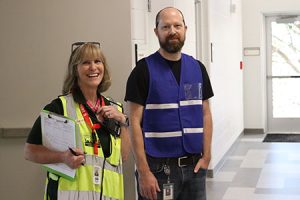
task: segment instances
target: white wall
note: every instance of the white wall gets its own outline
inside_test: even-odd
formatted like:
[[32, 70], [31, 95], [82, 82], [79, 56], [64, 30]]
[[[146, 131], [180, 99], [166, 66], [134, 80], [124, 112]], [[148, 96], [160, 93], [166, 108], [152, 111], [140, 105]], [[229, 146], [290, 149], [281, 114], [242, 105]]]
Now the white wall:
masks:
[[196, 52], [196, 32], [195, 5], [194, 0], [187, 0], [189, 1], [183, 0], [174, 0], [174, 6], [181, 10], [183, 12], [185, 19], [185, 20], [187, 27], [186, 40], [183, 48], [182, 51], [183, 52], [187, 54], [191, 55], [195, 58], [197, 57]]
[[[214, 169], [218, 164], [224, 155], [229, 149], [233, 143], [242, 132], [244, 127], [243, 122], [243, 72], [240, 68], [240, 62], [242, 59], [242, 44], [241, 7], [241, 1], [237, 0], [233, 1], [229, 0], [210, 0], [209, 3], [209, 39], [213, 46], [212, 54], [213, 60], [210, 64], [210, 76], [215, 96], [211, 100], [211, 105], [214, 127], [213, 136], [212, 155], [211, 168]], [[234, 12], [230, 11], [231, 6], [235, 6]]]
[[183, 52], [191, 55], [196, 57], [196, 52], [195, 19], [195, 15], [194, 0], [163, 0], [165, 1], [157, 0], [151, 0], [150, 9], [148, 12], [148, 1], [144, 0], [132, 0], [132, 47], [134, 47], [134, 44], [138, 44], [139, 59], [144, 57], [153, 53], [159, 49], [159, 44], [154, 32], [155, 24], [155, 18], [158, 11], [165, 7], [170, 6], [176, 7], [181, 10], [184, 14], [186, 22], [188, 29], [185, 44], [183, 48]]
[[254, 129], [266, 129], [266, 71], [265, 50], [264, 15], [276, 14], [299, 13], [300, 11], [300, 0], [271, 0], [273, 1], [265, 0], [242, 0], [243, 20], [243, 48], [250, 47], [260, 47], [261, 52], [260, 56], [243, 56], [244, 64], [244, 112], [245, 128]]

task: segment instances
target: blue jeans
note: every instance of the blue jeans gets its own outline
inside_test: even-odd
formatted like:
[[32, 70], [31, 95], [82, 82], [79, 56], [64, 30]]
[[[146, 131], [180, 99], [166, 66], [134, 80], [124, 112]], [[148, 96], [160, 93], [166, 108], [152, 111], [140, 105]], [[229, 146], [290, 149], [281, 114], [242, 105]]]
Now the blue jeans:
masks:
[[[167, 184], [168, 177], [164, 171], [164, 166], [167, 165], [170, 167], [170, 174], [169, 178], [170, 182], [174, 184], [174, 200], [206, 200], [206, 179], [207, 169], [200, 169], [197, 174], [193, 172], [194, 168], [200, 156], [196, 156], [192, 164], [182, 167], [178, 166], [177, 159], [173, 158], [168, 159], [166, 158], [154, 158], [147, 155], [148, 164], [152, 172], [156, 178], [158, 182], [161, 192], [158, 192], [157, 199], [159, 200], [163, 200], [163, 184]], [[141, 196], [139, 191], [138, 174], [136, 171], [137, 184], [138, 188], [138, 199], [141, 200], [147, 200]]]

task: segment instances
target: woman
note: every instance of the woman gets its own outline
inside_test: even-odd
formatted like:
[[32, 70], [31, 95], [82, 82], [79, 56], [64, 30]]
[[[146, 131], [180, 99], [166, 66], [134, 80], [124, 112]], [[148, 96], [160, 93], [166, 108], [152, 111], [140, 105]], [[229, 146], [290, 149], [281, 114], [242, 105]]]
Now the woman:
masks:
[[122, 165], [122, 159], [126, 161], [129, 150], [128, 119], [122, 112], [122, 108], [119, 103], [116, 103], [104, 97], [101, 93], [107, 90], [111, 84], [110, 76], [105, 58], [100, 49], [100, 43], [74, 43], [72, 46], [72, 52], [70, 57], [66, 76], [63, 87], [63, 95], [54, 100], [43, 109], [69, 117], [74, 119], [79, 127], [77, 132], [82, 144], [77, 144], [78, 148], [67, 150], [63, 152], [53, 151], [42, 145], [41, 121], [39, 117], [34, 124], [25, 144], [25, 159], [42, 164], [63, 163], [76, 170], [75, 180], [71, 181], [52, 173], [48, 172], [47, 177], [46, 189], [44, 199], [98, 199], [124, 199]]

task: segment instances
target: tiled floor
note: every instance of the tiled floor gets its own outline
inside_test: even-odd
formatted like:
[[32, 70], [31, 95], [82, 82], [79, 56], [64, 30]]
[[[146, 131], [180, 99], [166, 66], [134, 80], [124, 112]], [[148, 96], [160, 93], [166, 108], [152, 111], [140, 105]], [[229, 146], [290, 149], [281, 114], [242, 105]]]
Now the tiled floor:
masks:
[[237, 144], [226, 159], [221, 169], [214, 176], [214, 178], [208, 178], [207, 185], [207, 199], [210, 200], [300, 200], [300, 143], [263, 143], [262, 141], [265, 135], [261, 134], [256, 135], [246, 135], [242, 136]]

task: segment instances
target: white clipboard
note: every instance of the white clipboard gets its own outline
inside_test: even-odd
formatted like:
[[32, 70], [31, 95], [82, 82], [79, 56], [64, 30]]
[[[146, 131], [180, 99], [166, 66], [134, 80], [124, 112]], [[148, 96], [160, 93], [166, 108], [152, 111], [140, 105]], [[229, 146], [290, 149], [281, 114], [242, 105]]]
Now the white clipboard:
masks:
[[[69, 147], [73, 148], [76, 147], [76, 125], [75, 121], [67, 117], [53, 113], [48, 111], [44, 110], [40, 114], [41, 120], [42, 138], [42, 142], [44, 146], [52, 150], [62, 151], [66, 151]], [[63, 163], [57, 163], [53, 164], [45, 164], [43, 165], [48, 171], [73, 181], [75, 179], [76, 169], [73, 169]]]

